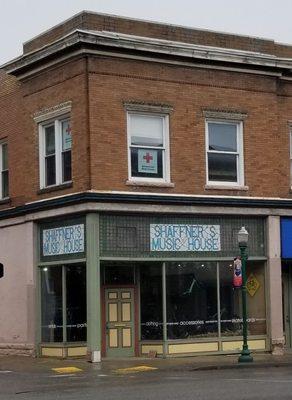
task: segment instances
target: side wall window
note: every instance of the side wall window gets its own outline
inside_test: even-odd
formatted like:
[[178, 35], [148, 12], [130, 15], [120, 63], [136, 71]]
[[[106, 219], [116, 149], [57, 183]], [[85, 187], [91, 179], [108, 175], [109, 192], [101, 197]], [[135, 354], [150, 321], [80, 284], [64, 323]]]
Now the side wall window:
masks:
[[207, 175], [207, 184], [238, 186], [244, 185], [243, 151], [242, 136], [242, 122], [238, 122], [218, 120], [206, 120], [206, 153]]
[[8, 198], [9, 194], [9, 181], [8, 160], [8, 148], [7, 143], [0, 143], [0, 199], [3, 199]]
[[40, 152], [40, 184], [41, 188], [57, 185], [71, 181], [72, 177], [71, 155], [72, 143], [72, 138], [70, 120], [68, 117], [60, 117], [60, 118], [39, 124]]
[[128, 142], [129, 164], [129, 180], [160, 181], [169, 181], [169, 162], [168, 139], [169, 134], [168, 121], [168, 115], [133, 112], [128, 112]]

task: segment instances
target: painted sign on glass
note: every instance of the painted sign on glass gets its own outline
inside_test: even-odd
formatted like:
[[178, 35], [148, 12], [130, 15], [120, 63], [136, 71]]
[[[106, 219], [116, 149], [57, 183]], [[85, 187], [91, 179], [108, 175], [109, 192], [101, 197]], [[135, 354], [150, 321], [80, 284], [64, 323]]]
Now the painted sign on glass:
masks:
[[195, 225], [173, 224], [150, 224], [150, 251], [197, 251], [212, 252], [221, 250], [220, 237], [220, 225]]
[[76, 224], [78, 225], [65, 226], [49, 229], [43, 229], [43, 240], [42, 244], [43, 256], [50, 256], [71, 254], [83, 252], [85, 248], [84, 243], [84, 224]]
[[138, 172], [143, 173], [150, 173], [157, 174], [157, 150], [142, 149], [138, 149]]

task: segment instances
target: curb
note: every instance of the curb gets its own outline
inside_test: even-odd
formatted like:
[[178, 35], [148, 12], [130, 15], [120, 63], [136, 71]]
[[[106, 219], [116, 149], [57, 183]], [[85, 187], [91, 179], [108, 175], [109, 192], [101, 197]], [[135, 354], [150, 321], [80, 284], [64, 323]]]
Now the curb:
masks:
[[249, 363], [242, 363], [223, 365], [211, 365], [199, 366], [191, 368], [190, 371], [201, 371], [218, 370], [235, 369], [246, 369], [251, 368], [249, 369], [260, 368], [275, 368], [288, 367], [292, 367], [292, 362], [270, 363], [262, 363], [253, 362]]

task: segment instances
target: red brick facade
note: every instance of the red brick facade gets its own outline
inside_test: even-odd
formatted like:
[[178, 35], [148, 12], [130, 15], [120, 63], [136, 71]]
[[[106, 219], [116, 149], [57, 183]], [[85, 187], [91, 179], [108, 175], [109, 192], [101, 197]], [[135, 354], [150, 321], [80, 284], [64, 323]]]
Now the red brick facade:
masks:
[[[31, 201], [90, 190], [102, 191], [153, 192], [177, 194], [242, 196], [291, 198], [289, 140], [289, 123], [292, 119], [292, 80], [283, 79], [271, 72], [266, 74], [244, 72], [245, 67], [225, 68], [208, 66], [208, 68], [158, 62], [105, 55], [93, 55], [89, 54], [74, 56], [22, 79], [18, 79], [1, 71], [0, 78], [0, 116], [1, 124], [0, 139], [7, 138], [9, 150], [10, 201], [0, 205], [1, 209], [18, 206]], [[142, 102], [148, 104], [167, 104], [173, 108], [170, 114], [170, 174], [173, 187], [127, 186], [128, 173], [127, 134], [125, 102]], [[79, 15], [24, 45], [25, 54], [59, 38], [75, 29], [97, 29], [199, 44], [268, 53], [292, 58], [292, 47], [279, 45], [271, 41], [195, 30], [151, 23], [85, 13]], [[207, 189], [206, 183], [205, 123], [204, 110], [219, 110], [246, 114], [243, 127], [245, 190]], [[72, 102], [71, 116], [73, 137], [72, 161], [73, 185], [62, 190], [40, 191], [38, 127], [33, 118], [36, 112], [68, 101]]]

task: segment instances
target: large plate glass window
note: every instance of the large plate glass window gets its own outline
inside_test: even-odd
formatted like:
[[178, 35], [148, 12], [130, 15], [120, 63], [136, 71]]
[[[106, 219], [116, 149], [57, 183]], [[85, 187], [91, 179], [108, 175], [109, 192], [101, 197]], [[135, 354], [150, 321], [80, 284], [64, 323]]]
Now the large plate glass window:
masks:
[[168, 164], [168, 117], [167, 115], [132, 113], [131, 111], [128, 115], [129, 149], [129, 178], [136, 180], [155, 180], [168, 181], [169, 179]]
[[207, 146], [207, 184], [226, 185], [243, 185], [243, 162], [242, 139], [242, 122], [207, 120], [206, 125], [207, 136], [206, 140]]
[[7, 143], [4, 143], [0, 144], [0, 194], [0, 198], [7, 198], [9, 195], [9, 184], [8, 163], [8, 148]]
[[42, 323], [41, 330], [41, 338], [42, 342], [82, 342], [86, 341], [86, 333], [87, 329], [86, 316], [86, 270], [84, 265], [78, 264], [71, 264], [73, 265], [59, 266], [41, 267], [41, 319]]
[[72, 177], [71, 155], [72, 141], [70, 119], [66, 118], [60, 118], [62, 119], [57, 119], [48, 123], [40, 125], [40, 178], [41, 188], [48, 187], [55, 185], [59, 185], [71, 181]]

